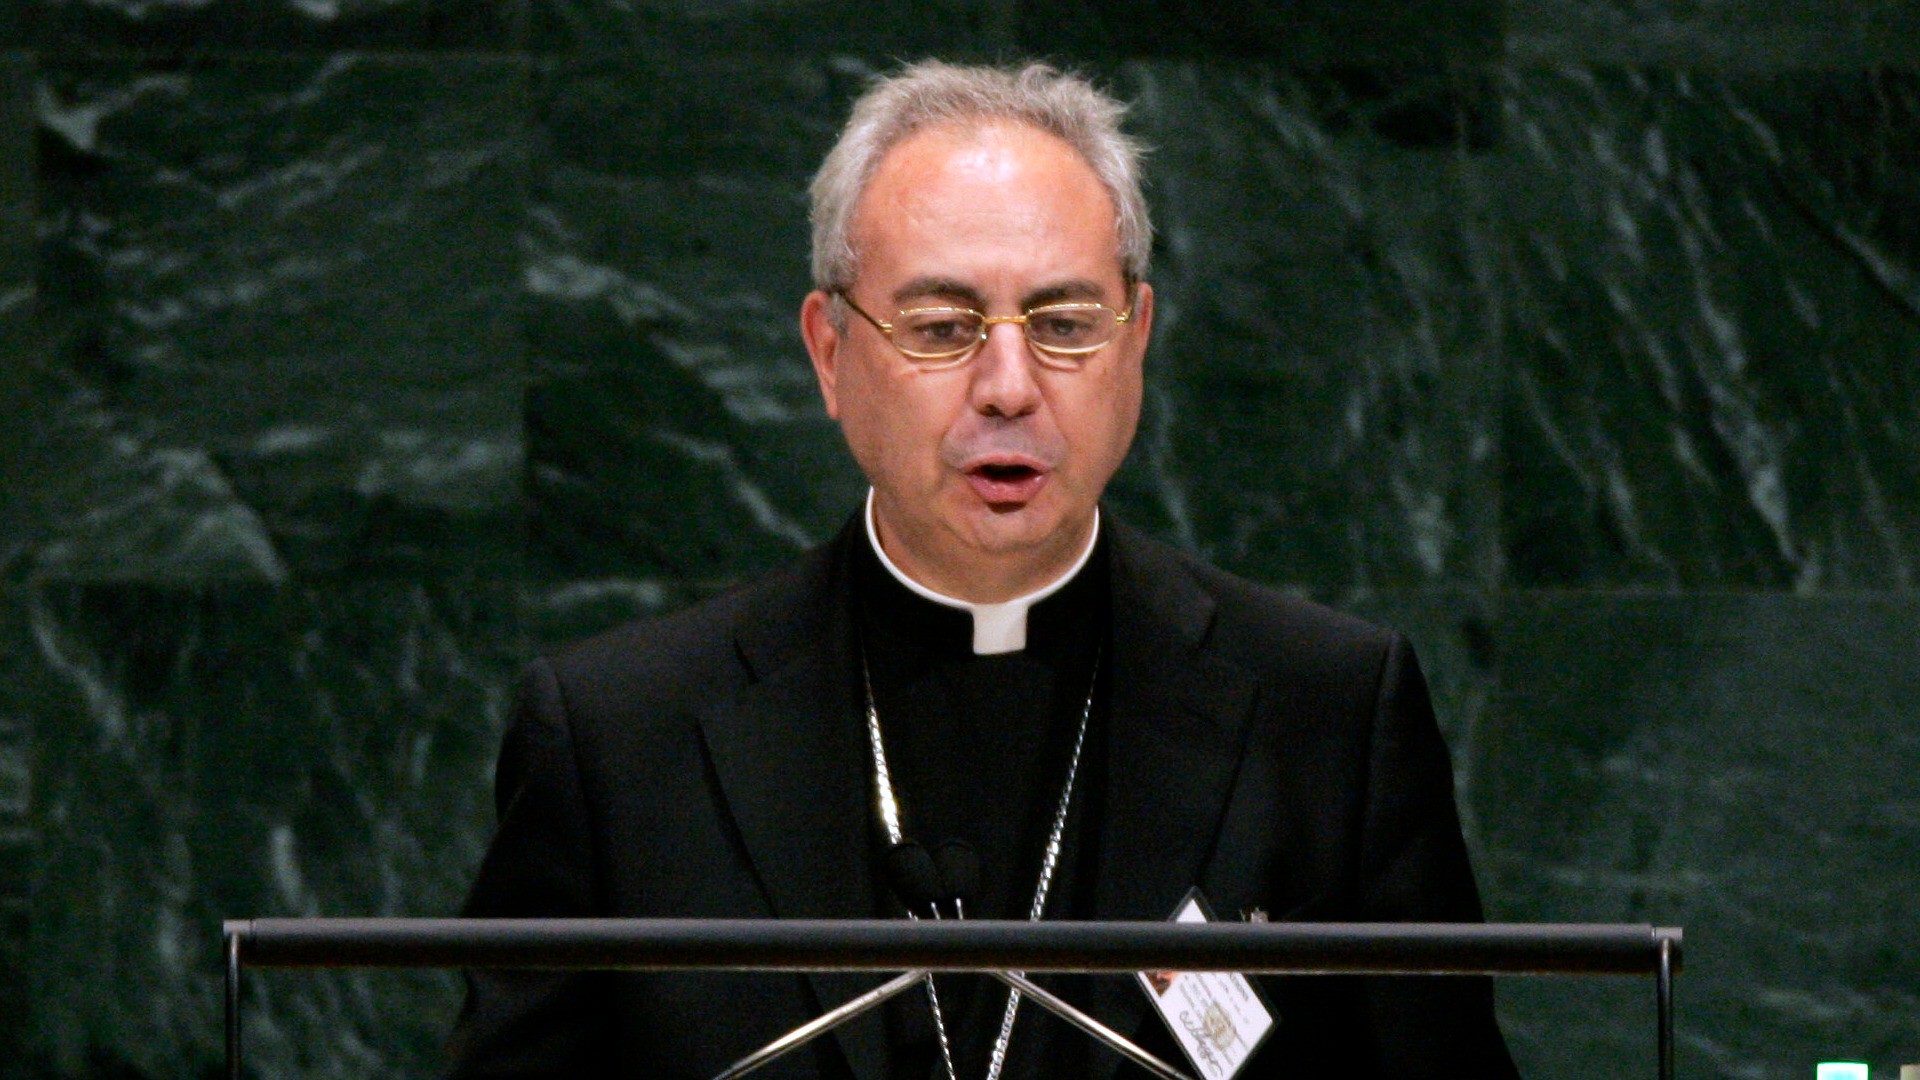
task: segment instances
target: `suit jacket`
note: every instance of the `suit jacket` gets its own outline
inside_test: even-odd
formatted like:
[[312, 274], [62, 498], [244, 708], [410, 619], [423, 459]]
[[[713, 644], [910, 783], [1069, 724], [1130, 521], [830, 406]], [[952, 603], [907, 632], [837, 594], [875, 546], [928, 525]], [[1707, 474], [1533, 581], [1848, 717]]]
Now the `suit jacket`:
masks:
[[[848, 591], [850, 545], [867, 542], [857, 522], [790, 569], [669, 617], [620, 628], [531, 665], [496, 773], [499, 825], [465, 912], [471, 916], [872, 917], [871, 788]], [[1111, 682], [1096, 900], [1098, 918], [1163, 920], [1196, 883], [1223, 916], [1258, 907], [1275, 918], [1314, 921], [1478, 921], [1481, 913], [1453, 804], [1450, 766], [1414, 656], [1399, 635], [1235, 578], [1116, 524], [1111, 534]], [[712, 1076], [741, 1055], [881, 980], [871, 975], [475, 973], [451, 1044], [457, 1076]], [[1514, 1075], [1483, 978], [1263, 979], [1281, 1023], [1243, 1077], [1359, 1075], [1456, 1080]], [[886, 1068], [883, 1025], [868, 1016], [769, 1067], [761, 1076], [877, 1078]], [[1083, 1007], [1172, 1061], [1183, 1060], [1132, 978], [1104, 977]], [[1098, 1074], [1139, 1075], [1102, 1050]]]

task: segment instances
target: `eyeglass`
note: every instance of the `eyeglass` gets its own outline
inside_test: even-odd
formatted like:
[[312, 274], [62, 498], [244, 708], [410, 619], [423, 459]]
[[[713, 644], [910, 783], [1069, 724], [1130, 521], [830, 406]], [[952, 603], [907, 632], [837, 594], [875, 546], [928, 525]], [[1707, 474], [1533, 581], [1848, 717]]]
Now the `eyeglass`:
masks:
[[858, 314], [882, 333], [914, 366], [922, 370], [940, 370], [963, 365], [983, 343], [994, 324], [1019, 324], [1036, 358], [1045, 366], [1066, 371], [1080, 370], [1095, 353], [1113, 340], [1119, 326], [1131, 320], [1132, 306], [1121, 312], [1098, 302], [1064, 302], [1033, 307], [1016, 316], [990, 316], [968, 308], [941, 306], [912, 308], [899, 311], [891, 322], [880, 321], [861, 308], [844, 290], [836, 294]]

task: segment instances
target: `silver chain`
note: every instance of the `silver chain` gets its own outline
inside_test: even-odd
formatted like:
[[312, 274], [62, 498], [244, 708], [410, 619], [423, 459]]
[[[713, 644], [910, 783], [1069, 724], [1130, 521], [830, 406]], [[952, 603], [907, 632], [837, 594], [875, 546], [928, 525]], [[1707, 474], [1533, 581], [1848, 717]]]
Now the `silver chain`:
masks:
[[[1100, 655], [1096, 653], [1091, 677], [1064, 783], [1049, 834], [1028, 921], [1041, 920], [1063, 845], [1064, 831], [1075, 786], [1098, 681]], [[879, 812], [890, 846], [902, 842], [898, 801], [893, 790], [864, 646], [861, 658], [869, 739], [874, 761], [875, 786]], [[1021, 997], [1019, 989], [1010, 989], [1007, 1005], [989, 1062], [985, 1080], [998, 1080], [1005, 1061]], [[958, 1080], [945, 1023], [931, 972], [926, 975], [926, 986], [938, 1040], [948, 1080]], [[909, 910], [909, 918], [918, 918]]]

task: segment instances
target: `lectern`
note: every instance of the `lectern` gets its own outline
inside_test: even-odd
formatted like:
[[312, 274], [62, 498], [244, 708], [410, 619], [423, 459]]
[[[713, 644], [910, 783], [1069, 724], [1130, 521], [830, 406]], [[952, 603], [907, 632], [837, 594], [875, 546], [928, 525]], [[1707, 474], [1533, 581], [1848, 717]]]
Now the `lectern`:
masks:
[[1681, 967], [1682, 930], [1641, 924], [1234, 923], [821, 920], [603, 919], [314, 919], [233, 920], [225, 923], [227, 1072], [230, 1080], [241, 1077], [243, 1047], [240, 996], [245, 968], [420, 967], [661, 970], [967, 972], [1006, 976], [1056, 972], [1237, 971], [1248, 974], [1485, 975], [1649, 975], [1655, 982], [1657, 1072], [1661, 1080], [1673, 1078], [1673, 976]]

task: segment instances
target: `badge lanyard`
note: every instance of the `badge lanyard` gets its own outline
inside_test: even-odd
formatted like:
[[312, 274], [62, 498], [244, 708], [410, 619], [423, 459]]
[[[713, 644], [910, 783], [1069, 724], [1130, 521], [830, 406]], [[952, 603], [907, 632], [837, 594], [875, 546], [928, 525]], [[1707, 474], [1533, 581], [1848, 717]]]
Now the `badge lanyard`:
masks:
[[[1028, 920], [1041, 920], [1062, 847], [1065, 827], [1089, 723], [1099, 673], [1100, 657], [1096, 652], [1089, 687], [1056, 811], [1053, 819]], [[867, 661], [863, 648], [861, 657], [868, 732], [874, 763], [875, 786], [881, 820], [890, 846], [902, 843], [898, 803], [892, 785]], [[1009, 989], [1008, 1002], [990, 1059], [985, 1080], [998, 1080], [1003, 1067], [1021, 995], [1018, 989]], [[932, 974], [927, 973], [926, 984], [937, 1035], [948, 1080], [957, 1080], [949, 1041]]]

